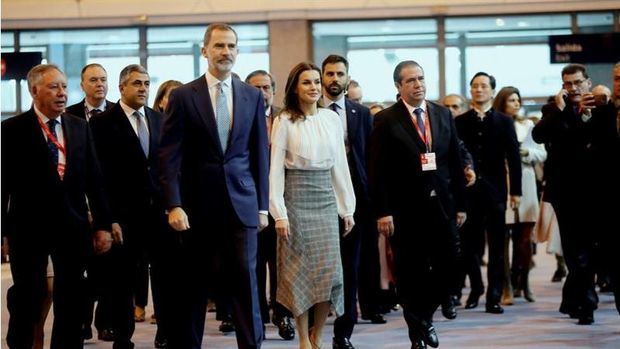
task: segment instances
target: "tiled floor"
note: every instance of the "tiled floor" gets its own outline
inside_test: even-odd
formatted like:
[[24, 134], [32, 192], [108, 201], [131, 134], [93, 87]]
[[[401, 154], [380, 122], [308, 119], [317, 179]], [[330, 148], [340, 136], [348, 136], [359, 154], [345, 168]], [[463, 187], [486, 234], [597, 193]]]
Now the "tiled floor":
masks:
[[[561, 284], [552, 284], [549, 280], [555, 266], [554, 257], [544, 254], [542, 245], [536, 258], [537, 267], [532, 271], [533, 288], [537, 297], [537, 303], [527, 303], [522, 299], [517, 299], [515, 305], [507, 307], [504, 315], [493, 315], [484, 313], [484, 303], [476, 309], [466, 311], [460, 308], [457, 320], [445, 320], [438, 312], [435, 317], [435, 323], [440, 339], [440, 349], [492, 348], [599, 349], [620, 349], [620, 318], [613, 304], [613, 298], [607, 294], [601, 295], [599, 309], [595, 314], [596, 322], [591, 326], [577, 326], [574, 321], [556, 311], [560, 300]], [[357, 349], [406, 349], [410, 347], [405, 323], [400, 312], [387, 315], [388, 323], [384, 325], [374, 325], [362, 322], [356, 326], [352, 341]], [[218, 324], [213, 317], [213, 313], [209, 313], [205, 331], [204, 348], [214, 349], [237, 348], [234, 335], [221, 335], [217, 329]], [[147, 323], [138, 323], [134, 340], [137, 349], [151, 348], [156, 327]], [[6, 291], [11, 282], [9, 267], [4, 263], [2, 270], [2, 347], [6, 347], [6, 327], [8, 316], [5, 303]], [[297, 341], [283, 341], [278, 337], [276, 329], [273, 325], [268, 325], [266, 338], [262, 348], [297, 348]], [[90, 349], [112, 348], [112, 344], [90, 340], [86, 343], [85, 348]], [[332, 330], [330, 319], [323, 348], [330, 348], [331, 337], [326, 337]], [[52, 324], [49, 318], [47, 326], [48, 334]], [[149, 316], [152, 309], [146, 309]]]

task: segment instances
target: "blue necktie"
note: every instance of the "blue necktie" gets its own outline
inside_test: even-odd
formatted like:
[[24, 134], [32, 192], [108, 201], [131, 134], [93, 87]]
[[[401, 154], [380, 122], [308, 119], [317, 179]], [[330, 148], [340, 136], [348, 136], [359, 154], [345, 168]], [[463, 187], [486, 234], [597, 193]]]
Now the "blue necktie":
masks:
[[222, 150], [225, 154], [227, 148], [229, 132], [230, 128], [230, 114], [228, 109], [227, 100], [225, 93], [223, 89], [223, 84], [221, 81], [218, 85], [218, 94], [216, 104], [216, 118], [219, 138], [221, 144]]
[[[59, 152], [58, 148], [51, 139], [51, 137], [48, 137], [47, 144], [51, 154], [54, 165], [57, 165], [59, 160]], [[50, 119], [46, 124], [51, 134], [57, 139], [56, 129], [56, 125], [59, 123], [58, 120], [54, 119]]]
[[413, 112], [415, 114], [417, 123], [419, 128], [422, 135], [425, 135], [425, 126], [424, 119], [422, 116], [423, 110], [420, 108], [415, 108]]
[[330, 109], [337, 113], [338, 115], [338, 105], [336, 103], [332, 103], [330, 106]]
[[145, 120], [143, 120], [143, 116], [137, 110], [132, 114], [136, 117], [137, 123], [137, 132], [140, 143], [144, 153], [148, 159], [149, 153], [149, 134], [147, 126]]

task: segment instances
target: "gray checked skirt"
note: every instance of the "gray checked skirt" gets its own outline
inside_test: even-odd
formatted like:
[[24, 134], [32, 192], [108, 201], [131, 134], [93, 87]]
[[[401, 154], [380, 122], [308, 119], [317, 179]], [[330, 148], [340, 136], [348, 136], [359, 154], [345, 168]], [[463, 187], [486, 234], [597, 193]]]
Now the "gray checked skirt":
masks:
[[277, 270], [278, 274], [277, 301], [291, 311], [294, 316], [298, 316], [305, 312], [315, 304], [329, 301], [338, 316], [344, 313], [343, 279], [339, 243], [339, 223], [334, 191], [331, 183], [331, 170], [286, 170], [284, 197], [289, 219], [289, 242], [279, 237], [277, 243]]

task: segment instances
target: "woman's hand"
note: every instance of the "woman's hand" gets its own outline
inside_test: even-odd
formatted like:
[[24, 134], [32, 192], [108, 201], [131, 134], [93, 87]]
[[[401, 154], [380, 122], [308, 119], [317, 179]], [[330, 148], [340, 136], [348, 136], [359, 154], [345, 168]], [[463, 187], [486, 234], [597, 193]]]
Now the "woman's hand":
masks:
[[277, 233], [280, 238], [284, 239], [284, 241], [288, 242], [290, 233], [289, 230], [289, 224], [288, 219], [283, 219], [281, 220], [277, 220], [275, 223], [275, 228]]
[[347, 216], [343, 218], [344, 222], [344, 232], [343, 237], [347, 236], [352, 230], [355, 224], [353, 217], [354, 216]]

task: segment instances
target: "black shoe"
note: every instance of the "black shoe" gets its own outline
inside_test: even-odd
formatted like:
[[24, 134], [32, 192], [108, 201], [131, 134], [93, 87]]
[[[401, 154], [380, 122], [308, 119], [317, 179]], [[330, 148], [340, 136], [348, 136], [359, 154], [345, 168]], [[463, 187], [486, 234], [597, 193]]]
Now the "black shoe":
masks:
[[412, 349], [427, 349], [426, 343], [421, 339], [420, 338], [416, 338], [413, 342], [411, 348]]
[[364, 320], [368, 320], [373, 324], [383, 324], [387, 323], [387, 321], [382, 314], [374, 314], [370, 315], [362, 315], [362, 319]]
[[554, 273], [551, 280], [553, 282], [561, 282], [562, 280], [567, 274], [566, 270], [561, 268], [558, 268]]
[[593, 313], [592, 312], [588, 312], [579, 316], [578, 325], [590, 325], [593, 323], [594, 323]]
[[104, 329], [98, 332], [98, 340], [109, 342], [114, 342], [116, 335], [113, 329]]
[[504, 309], [497, 303], [491, 303], [486, 305], [486, 312], [489, 313], [496, 314], [500, 314], [504, 313]]
[[159, 340], [155, 339], [154, 343], [154, 347], [157, 349], [167, 349], [168, 347], [168, 343], [166, 339]]
[[455, 306], [452, 295], [446, 301], [441, 304], [441, 308], [442, 314], [446, 319], [450, 319], [451, 320], [456, 318], [457, 316], [456, 306]]
[[230, 320], [223, 320], [220, 325], [219, 327], [219, 331], [223, 333], [228, 333], [233, 332], [235, 331], [235, 327], [232, 321]]
[[82, 336], [83, 340], [88, 340], [93, 338], [92, 330], [90, 326], [91, 325], [84, 325], [83, 329], [82, 330]]
[[462, 306], [461, 297], [461, 295], [454, 295], [456, 296], [452, 296], [452, 300], [454, 305], [457, 306]]
[[354, 347], [348, 338], [344, 337], [333, 337], [332, 344], [332, 349], [355, 349]]
[[480, 295], [478, 294], [470, 294], [467, 300], [465, 305], [465, 309], [473, 309], [479, 306], [479, 299]]
[[281, 338], [285, 340], [293, 340], [295, 337], [295, 327], [294, 327], [290, 317], [285, 316], [278, 321], [277, 322], [276, 326], [278, 327], [278, 333]]
[[439, 344], [438, 337], [436, 331], [432, 325], [424, 324], [422, 324], [421, 329], [421, 333], [425, 343], [433, 348], [437, 348]]

